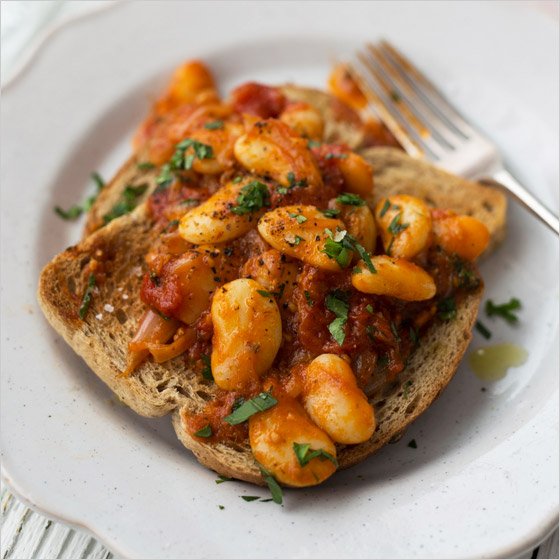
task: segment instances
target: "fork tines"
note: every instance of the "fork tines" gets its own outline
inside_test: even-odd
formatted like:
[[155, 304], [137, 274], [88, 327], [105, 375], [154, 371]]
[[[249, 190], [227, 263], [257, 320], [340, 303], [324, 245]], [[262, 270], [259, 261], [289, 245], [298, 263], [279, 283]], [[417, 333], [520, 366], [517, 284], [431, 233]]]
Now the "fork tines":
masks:
[[434, 161], [441, 160], [472, 135], [473, 130], [439, 92], [433, 84], [401, 53], [386, 41], [381, 41], [376, 44], [367, 44], [366, 49], [357, 55], [357, 60], [349, 64], [349, 70], [368, 100], [399, 142], [408, 153], [416, 157], [426, 157]]

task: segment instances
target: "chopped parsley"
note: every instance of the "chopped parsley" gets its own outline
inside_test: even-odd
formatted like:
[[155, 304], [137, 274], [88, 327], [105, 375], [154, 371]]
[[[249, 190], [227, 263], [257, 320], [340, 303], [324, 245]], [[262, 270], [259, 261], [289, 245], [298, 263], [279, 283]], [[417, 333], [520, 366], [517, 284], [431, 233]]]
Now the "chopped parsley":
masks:
[[373, 264], [369, 255], [363, 246], [352, 236], [344, 230], [333, 234], [333, 232], [327, 228], [324, 232], [328, 235], [323, 251], [329, 257], [335, 259], [340, 268], [346, 268], [351, 262], [353, 251], [357, 252], [366, 265], [369, 271], [373, 273], [377, 272]]
[[232, 207], [231, 210], [234, 214], [242, 215], [259, 210], [266, 206], [270, 206], [270, 194], [266, 185], [259, 181], [255, 180], [242, 187], [237, 199], [237, 206]]
[[325, 209], [320, 211], [327, 217], [330, 218], [334, 218], [339, 215], [341, 211], [338, 209]]
[[384, 217], [384, 216], [389, 209], [391, 205], [389, 199], [386, 199], [382, 208], [381, 209], [379, 216], [380, 218]]
[[193, 434], [195, 435], [195, 436], [203, 438], [207, 438], [212, 436], [212, 429], [210, 425], [208, 424]]
[[327, 309], [334, 313], [336, 317], [328, 326], [329, 331], [337, 343], [341, 346], [344, 342], [346, 334], [345, 331], [345, 327], [348, 317], [349, 306], [348, 301], [348, 293], [337, 290], [326, 297], [325, 302]]
[[216, 121], [207, 122], [204, 126], [205, 129], [210, 130], [223, 129], [225, 123], [221, 120], [214, 120]]
[[345, 153], [339, 154], [334, 153], [330, 153], [325, 156], [325, 159], [327, 159], [327, 160], [335, 158], [342, 159], [346, 159], [348, 156], [349, 155]]
[[291, 246], [296, 246], [300, 244], [302, 240], [303, 242], [304, 240], [305, 239], [298, 235], [295, 235], [292, 240], [290, 240], [286, 239], [286, 242]]
[[287, 174], [288, 186], [289, 184], [289, 189], [292, 189], [298, 187], [304, 188], [307, 187], [307, 181], [305, 178], [297, 181], [296, 180], [295, 174], [291, 171]]
[[371, 314], [375, 313], [374, 312], [374, 310], [371, 304], [367, 304], [366, 307], [366, 311], [367, 311]]
[[346, 205], [357, 206], [363, 206], [366, 204], [365, 200], [358, 195], [350, 193], [343, 193], [336, 198], [336, 201]]
[[156, 193], [166, 189], [173, 180], [173, 174], [172, 169], [170, 164], [164, 164], [162, 167], [160, 172], [156, 179], [156, 183], [158, 186], [155, 191]]
[[308, 149], [310, 149], [317, 148], [321, 146], [321, 142], [320, 142], [313, 140], [308, 140], [307, 145]]
[[216, 478], [215, 482], [216, 484], [220, 484], [226, 482], [234, 480], [232, 478], [221, 475], [219, 475], [217, 480]]
[[207, 380], [212, 381], [214, 380], [211, 368], [211, 360], [209, 355], [204, 355], [201, 357], [202, 363], [203, 361], [202, 377]]
[[79, 311], [79, 316], [83, 321], [90, 307], [91, 303], [93, 290], [95, 286], [96, 279], [94, 274], [90, 274], [88, 278], [88, 283], [80, 306]]
[[521, 303], [519, 299], [515, 298], [511, 298], [509, 302], [501, 304], [496, 304], [491, 300], [487, 300], [485, 307], [486, 314], [490, 317], [495, 316], [501, 317], [510, 324], [516, 324], [520, 321], [515, 313], [521, 308]]
[[401, 221], [402, 215], [402, 211], [393, 218], [390, 224], [387, 229], [388, 232], [392, 234], [392, 238], [387, 249], [387, 254], [390, 255], [391, 251], [396, 235], [407, 229], [409, 227], [409, 223], [402, 224]]
[[302, 467], [306, 466], [312, 459], [317, 458], [323, 461], [328, 460], [332, 462], [338, 468], [338, 461], [333, 455], [321, 449], [315, 450], [311, 449], [311, 445], [308, 443], [299, 443], [293, 442], [293, 448], [299, 463]]
[[407, 444], [409, 448], [417, 449], [417, 444], [415, 439], [413, 439]]
[[253, 415], [271, 408], [276, 405], [278, 401], [268, 392], [261, 392], [259, 395], [249, 400], [244, 401], [242, 404], [229, 415], [224, 418], [224, 421], [232, 425], [240, 424], [244, 422]]
[[150, 170], [156, 167], [156, 165], [148, 161], [144, 162], [140, 162], [137, 164], [137, 168], [141, 170]]
[[266, 298], [271, 298], [273, 294], [265, 290], [257, 290], [257, 294], [258, 293], [262, 296]]
[[256, 496], [242, 495], [244, 496], [240, 496], [244, 501], [249, 502], [255, 501], [260, 499], [260, 496]]
[[289, 213], [289, 217], [295, 219], [299, 225], [307, 221], [307, 218], [304, 216], [300, 214], [294, 213]]
[[476, 320], [475, 327], [478, 332], [486, 339], [490, 339], [492, 335], [491, 331], [480, 321]]
[[238, 177], [235, 177], [232, 181], [233, 184], [237, 184], [237, 183], [241, 182], [242, 178], [241, 176], [236, 176]]
[[456, 305], [455, 301], [453, 297], [448, 297], [439, 301], [437, 305], [438, 317], [446, 321], [451, 320], [455, 318], [457, 314]]
[[163, 231], [165, 233], [169, 232], [176, 228], [179, 224], [179, 220], [178, 219], [174, 219], [169, 222]]
[[260, 466], [261, 473], [271, 493], [272, 499], [275, 503], [281, 505], [283, 501], [283, 495], [282, 490], [280, 486], [276, 480], [269, 471]]
[[183, 206], [193, 206], [198, 205], [200, 201], [199, 199], [192, 198], [188, 198], [183, 200], [179, 203]]
[[56, 214], [63, 219], [68, 220], [74, 220], [81, 216], [85, 212], [89, 211], [101, 191], [105, 187], [105, 182], [97, 172], [92, 172], [91, 177], [96, 186], [96, 192], [92, 195], [86, 198], [85, 202], [80, 205], [75, 205], [66, 210], [65, 210], [58, 206], [54, 208]]
[[307, 303], [310, 307], [312, 307], [314, 306], [314, 302], [309, 292], [310, 291], [305, 290], [304, 293]]
[[107, 214], [103, 216], [104, 223], [107, 224], [113, 220], [130, 212], [137, 206], [140, 197], [145, 193], [148, 188], [148, 184], [144, 183], [137, 186], [129, 185], [126, 186], [120, 198]]
[[173, 181], [173, 172], [184, 170], [190, 170], [196, 158], [200, 160], [206, 159], [210, 159], [214, 157], [213, 150], [211, 146], [190, 138], [187, 138], [178, 143], [175, 148], [175, 151], [170, 160], [167, 164], [163, 165], [161, 171], [156, 180], [160, 189], [166, 188]]

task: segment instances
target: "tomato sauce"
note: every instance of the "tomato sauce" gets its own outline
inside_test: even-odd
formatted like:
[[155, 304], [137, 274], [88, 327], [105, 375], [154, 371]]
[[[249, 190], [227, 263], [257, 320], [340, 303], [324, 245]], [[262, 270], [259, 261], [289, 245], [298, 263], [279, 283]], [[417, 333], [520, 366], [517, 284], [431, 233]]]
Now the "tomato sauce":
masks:
[[[234, 240], [215, 245], [215, 278], [219, 285], [236, 278], [257, 276], [266, 267], [273, 271], [281, 270], [283, 265], [296, 267], [297, 273], [287, 281], [275, 284], [274, 293], [282, 320], [282, 344], [271, 369], [263, 379], [263, 386], [277, 383], [285, 392], [298, 393], [297, 372], [318, 355], [326, 353], [349, 356], [360, 388], [368, 395], [385, 383], [393, 381], [404, 368], [422, 333], [440, 312], [440, 303], [448, 297], [454, 301], [445, 308], [448, 315], [465, 294], [481, 283], [475, 266], [432, 246], [414, 259], [433, 277], [438, 292], [433, 300], [410, 303], [395, 299], [358, 292], [351, 284], [351, 267], [335, 274], [273, 252], [256, 230], [252, 230]], [[140, 297], [144, 303], [166, 316], [173, 317], [182, 305], [180, 282], [174, 270], [174, 260], [195, 247], [176, 235], [177, 222], [190, 206], [196, 206], [207, 199], [226, 182], [246, 173], [237, 166], [222, 175], [202, 175], [190, 170], [178, 171], [171, 182], [150, 195], [147, 207], [155, 225], [162, 234], [146, 258], [150, 270], [143, 279]], [[339, 164], [351, 151], [346, 145], [309, 143], [308, 148], [321, 176], [322, 184], [314, 185], [295, 180], [288, 186], [278, 184], [268, 176], [259, 179], [268, 189], [268, 204], [264, 210], [292, 204], [311, 204], [321, 209], [347, 189]], [[216, 398], [208, 402], [201, 413], [183, 417], [192, 435], [209, 425], [213, 434], [204, 441], [247, 442], [247, 423], [234, 427], [224, 421], [239, 397], [249, 398], [258, 390], [252, 386], [244, 394], [218, 390]], [[232, 92], [231, 104], [235, 113], [252, 115], [262, 119], [278, 117], [286, 106], [287, 100], [278, 89], [255, 83], [247, 83]], [[212, 351], [213, 329], [209, 306], [193, 325], [197, 333], [196, 342], [185, 352], [185, 367], [194, 369], [202, 376]], [[151, 150], [170, 157], [169, 138], [179, 142], [189, 127], [164, 121], [152, 124]], [[345, 310], [344, 324], [339, 328], [344, 340], [339, 344], [329, 328], [338, 316], [327, 303], [330, 297], [339, 298]], [[372, 126], [366, 144], [392, 143], [392, 138], [383, 129]], [[174, 118], [183, 111], [185, 120], [192, 122], [193, 108], [185, 106], [176, 109]], [[359, 118], [355, 112], [338, 101], [341, 112], [347, 111], [355, 118]], [[384, 252], [378, 240], [376, 254]]]

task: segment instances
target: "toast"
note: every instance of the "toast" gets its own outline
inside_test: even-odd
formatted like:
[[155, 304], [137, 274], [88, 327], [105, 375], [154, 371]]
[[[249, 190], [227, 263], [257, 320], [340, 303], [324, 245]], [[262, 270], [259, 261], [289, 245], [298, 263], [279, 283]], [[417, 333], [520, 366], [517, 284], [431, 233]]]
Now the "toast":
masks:
[[[210, 444], [192, 437], [185, 426], [186, 416], [200, 411], [216, 392], [216, 386], [188, 368], [180, 357], [162, 364], [147, 360], [129, 377], [118, 377], [126, 363], [127, 344], [134, 334], [144, 308], [138, 297], [144, 264], [143, 257], [157, 235], [152, 229], [145, 205], [140, 205], [132, 213], [116, 219], [81, 242], [55, 257], [42, 271], [38, 289], [39, 302], [49, 322], [123, 402], [143, 416], [160, 416], [173, 412], [172, 421], [179, 438], [196, 456], [199, 461], [222, 475], [262, 485], [264, 480], [248, 445]], [[338, 458], [341, 469], [356, 464], [396, 437], [427, 408], [449, 383], [469, 343], [482, 294], [481, 287], [459, 303], [454, 321], [434, 323], [423, 336], [407, 367], [394, 383], [371, 397], [378, 421], [377, 429], [369, 441], [355, 446], [338, 446]], [[363, 153], [374, 166], [375, 198], [379, 199], [397, 191], [413, 192], [439, 206], [475, 216], [487, 225], [495, 242], [503, 235], [506, 205], [505, 197], [494, 189], [459, 179], [392, 149], [375, 148]], [[92, 259], [101, 261], [105, 279], [94, 292], [90, 308], [83, 321], [76, 314], [87, 282], [86, 270]], [[122, 189], [132, 176], [154, 186], [153, 174], [133, 175], [134, 160], [130, 160], [113, 181], [111, 189]]]

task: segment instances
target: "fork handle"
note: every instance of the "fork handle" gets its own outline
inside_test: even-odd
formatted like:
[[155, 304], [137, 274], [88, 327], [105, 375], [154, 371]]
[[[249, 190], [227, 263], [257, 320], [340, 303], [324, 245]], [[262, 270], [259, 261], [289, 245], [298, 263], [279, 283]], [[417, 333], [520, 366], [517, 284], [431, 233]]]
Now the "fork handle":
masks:
[[518, 202], [532, 213], [557, 234], [560, 234], [559, 227], [559, 218], [526, 189], [506, 170], [502, 169], [494, 173], [490, 179], [485, 178], [480, 180], [481, 183], [490, 183], [503, 188], [509, 192]]

